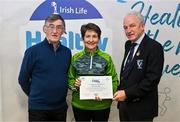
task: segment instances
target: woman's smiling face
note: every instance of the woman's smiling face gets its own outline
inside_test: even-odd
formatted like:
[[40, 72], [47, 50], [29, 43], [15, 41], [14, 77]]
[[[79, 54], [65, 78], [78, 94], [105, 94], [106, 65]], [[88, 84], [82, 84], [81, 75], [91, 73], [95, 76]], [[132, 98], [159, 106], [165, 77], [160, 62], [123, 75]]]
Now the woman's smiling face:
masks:
[[96, 50], [98, 46], [99, 39], [98, 35], [95, 31], [91, 30], [87, 30], [85, 33], [84, 40], [83, 40], [85, 47], [89, 52], [93, 52], [96, 51]]

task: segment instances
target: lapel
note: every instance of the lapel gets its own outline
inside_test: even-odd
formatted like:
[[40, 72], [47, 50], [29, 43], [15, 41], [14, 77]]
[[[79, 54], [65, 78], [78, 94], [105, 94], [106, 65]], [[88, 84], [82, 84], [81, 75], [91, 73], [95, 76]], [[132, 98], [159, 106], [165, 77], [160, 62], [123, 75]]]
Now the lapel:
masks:
[[[133, 68], [134, 66], [135, 65], [136, 65], [138, 57], [141, 55], [142, 55], [142, 54], [144, 50], [142, 50], [146, 48], [144, 48], [146, 43], [148, 39], [148, 37], [145, 33], [145, 35], [137, 50], [134, 56], [131, 64], [128, 69], [122, 72], [123, 67], [122, 69], [123, 65], [124, 67], [124, 61], [126, 57], [127, 56], [125, 56], [123, 60], [123, 64], [121, 68], [121, 74], [123, 77], [127, 77], [132, 70], [138, 67]], [[128, 53], [128, 52], [125, 51], [125, 53]], [[126, 55], [128, 54], [124, 54]]]

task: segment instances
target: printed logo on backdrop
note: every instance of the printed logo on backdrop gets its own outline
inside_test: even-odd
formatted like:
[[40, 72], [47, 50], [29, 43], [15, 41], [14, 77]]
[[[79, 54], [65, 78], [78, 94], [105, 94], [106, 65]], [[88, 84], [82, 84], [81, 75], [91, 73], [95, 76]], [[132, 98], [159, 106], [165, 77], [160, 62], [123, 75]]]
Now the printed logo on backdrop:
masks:
[[67, 34], [64, 34], [60, 40], [62, 44], [68, 47], [72, 50], [73, 53], [84, 48], [80, 33], [80, 28], [82, 24], [87, 24], [88, 22], [92, 22], [98, 25], [101, 29], [103, 33], [99, 42], [99, 48], [104, 51], [107, 51], [108, 53], [112, 53], [111, 43], [110, 42], [112, 39], [111, 34], [112, 36], [112, 34], [111, 30], [107, 28], [104, 21], [102, 16], [98, 10], [91, 4], [88, 2], [84, 0], [55, 0], [47, 0], [40, 5], [39, 5], [33, 13], [28, 24], [21, 28], [21, 34], [20, 36], [22, 40], [22, 52], [33, 45], [38, 43], [42, 41], [44, 39], [45, 35], [42, 29], [43, 25], [44, 25], [44, 21], [46, 17], [53, 13], [59, 14], [65, 19], [66, 25], [66, 30]]
[[171, 90], [169, 87], [165, 87], [167, 88], [164, 88], [164, 90], [159, 92], [158, 97], [159, 95], [159, 115], [164, 116], [168, 108], [167, 109], [166, 103], [169, 101], [171, 101], [171, 98], [169, 94], [170, 94]]

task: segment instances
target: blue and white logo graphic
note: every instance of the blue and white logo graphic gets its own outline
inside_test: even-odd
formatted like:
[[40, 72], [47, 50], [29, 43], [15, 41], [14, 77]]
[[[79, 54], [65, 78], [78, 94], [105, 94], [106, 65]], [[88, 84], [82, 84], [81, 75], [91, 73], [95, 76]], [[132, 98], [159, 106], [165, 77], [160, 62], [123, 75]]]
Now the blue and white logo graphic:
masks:
[[57, 3], [55, 2], [51, 2], [51, 6], [55, 7], [54, 8], [54, 12], [52, 13], [57, 14], [58, 14], [57, 9]]
[[45, 35], [42, 30], [44, 23], [45, 18], [47, 18], [51, 13], [59, 14], [65, 19], [66, 25], [66, 32], [68, 33], [63, 35], [60, 40], [62, 44], [68, 47], [74, 52], [80, 50], [82, 50], [84, 47], [81, 37], [80, 32], [81, 25], [86, 24], [90, 22], [96, 23], [103, 31], [101, 38], [99, 42], [99, 48], [104, 51], [106, 51], [110, 53], [112, 53], [112, 48], [110, 43], [109, 45], [109, 40], [112, 40], [111, 35], [112, 37], [112, 32], [106, 26], [102, 16], [94, 6], [88, 2], [84, 0], [46, 0], [46, 1], [39, 5], [33, 13], [31, 17], [30, 16], [30, 21], [27, 26], [22, 27], [22, 29], [21, 38], [23, 34], [25, 38], [21, 41], [26, 41], [24, 45], [27, 45], [22, 49], [24, 50], [27, 48], [31, 47], [31, 46], [40, 42], [44, 39]]
[[39, 6], [35, 11], [31, 17], [30, 20], [43, 20], [49, 15], [53, 13], [57, 13], [61, 15], [63, 18], [67, 20], [68, 19], [100, 19], [102, 18], [101, 14], [97, 11], [97, 9], [88, 2], [84, 0], [47, 0]]

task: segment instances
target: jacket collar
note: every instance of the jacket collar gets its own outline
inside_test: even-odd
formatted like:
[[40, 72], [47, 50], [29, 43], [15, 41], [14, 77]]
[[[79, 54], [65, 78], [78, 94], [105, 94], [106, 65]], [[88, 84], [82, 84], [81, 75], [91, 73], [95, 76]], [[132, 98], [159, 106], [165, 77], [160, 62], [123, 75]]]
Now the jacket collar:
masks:
[[99, 52], [99, 48], [97, 46], [97, 48], [94, 52], [90, 52], [85, 48], [84, 50], [85, 54], [89, 55], [93, 55], [98, 53]]
[[[51, 49], [52, 50], [54, 50], [53, 44], [50, 43], [47, 39], [46, 37], [44, 40], [45, 45]], [[59, 50], [61, 46], [61, 42], [59, 40], [59, 45], [57, 49], [55, 50]]]
[[[140, 56], [143, 51], [144, 47], [145, 46], [147, 42], [149, 37], [145, 34], [143, 37], [141, 42], [137, 50], [137, 51], [134, 56], [132, 63], [129, 68], [130, 69], [128, 69], [124, 71], [123, 72], [121, 67], [121, 75], [124, 75], [124, 77], [128, 76], [128, 75], [132, 69], [135, 64], [138, 57], [139, 56]], [[123, 67], [123, 66], [124, 65], [120, 66]], [[124, 59], [123, 62], [124, 64]]]

